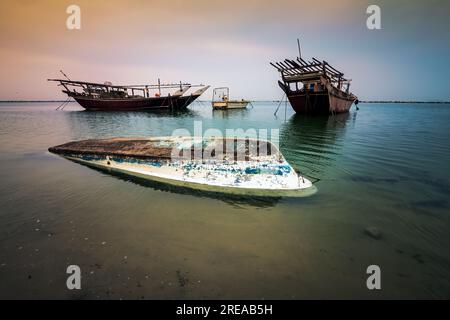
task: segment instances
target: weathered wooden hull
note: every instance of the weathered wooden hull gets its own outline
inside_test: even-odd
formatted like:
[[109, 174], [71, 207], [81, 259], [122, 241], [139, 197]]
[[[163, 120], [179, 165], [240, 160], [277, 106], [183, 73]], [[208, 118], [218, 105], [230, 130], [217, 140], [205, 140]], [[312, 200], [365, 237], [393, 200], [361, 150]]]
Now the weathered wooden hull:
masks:
[[111, 99], [92, 98], [81, 96], [72, 96], [81, 106], [87, 110], [96, 111], [134, 111], [156, 109], [163, 109], [180, 110], [184, 109], [199, 97], [199, 95], [188, 95], [190, 96], [169, 97], [171, 96], [163, 97], [141, 98]]
[[279, 83], [281, 88], [284, 90], [291, 105], [295, 112], [299, 114], [335, 114], [348, 112], [356, 99], [356, 97], [350, 95], [346, 97], [342, 94], [335, 94], [327, 90], [320, 92], [298, 91], [291, 91], [285, 87], [283, 83]]
[[331, 93], [328, 90], [320, 92], [294, 91], [290, 91], [280, 82], [280, 87], [284, 90], [291, 105], [295, 112], [301, 114], [332, 114], [348, 112], [356, 98], [353, 96], [346, 97]]
[[354, 101], [355, 100], [351, 100], [345, 99], [325, 93], [326, 94], [306, 94], [292, 95], [287, 97], [292, 107], [296, 113], [303, 114], [329, 114], [344, 113], [349, 111]]

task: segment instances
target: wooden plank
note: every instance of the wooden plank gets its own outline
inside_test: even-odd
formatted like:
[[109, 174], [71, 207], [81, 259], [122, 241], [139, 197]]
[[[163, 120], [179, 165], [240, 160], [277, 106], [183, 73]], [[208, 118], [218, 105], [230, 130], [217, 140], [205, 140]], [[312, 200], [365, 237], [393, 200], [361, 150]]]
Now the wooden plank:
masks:
[[283, 71], [273, 63], [271, 61], [270, 64], [271, 65], [275, 68], [280, 72]]
[[283, 73], [286, 73], [292, 75], [295, 74], [288, 69], [290, 68], [288, 68], [279, 62], [275, 63], [281, 68]]
[[302, 66], [295, 62], [296, 61], [285, 59], [286, 63], [292, 66], [297, 72], [295, 73], [300, 74], [309, 71], [305, 69], [306, 68]]
[[294, 75], [298, 75], [301, 74], [301, 70], [298, 70], [298, 68], [290, 66], [287, 62], [286, 62], [282, 64], [287, 66], [287, 71], [288, 69], [290, 73]]
[[307, 62], [300, 58], [297, 58], [297, 60], [301, 65], [305, 67], [306, 70], [311, 71], [316, 71], [310, 67]]
[[295, 68], [300, 69], [302, 68], [298, 63], [292, 60], [286, 59], [285, 58], [285, 62], [289, 64], [290, 65]]

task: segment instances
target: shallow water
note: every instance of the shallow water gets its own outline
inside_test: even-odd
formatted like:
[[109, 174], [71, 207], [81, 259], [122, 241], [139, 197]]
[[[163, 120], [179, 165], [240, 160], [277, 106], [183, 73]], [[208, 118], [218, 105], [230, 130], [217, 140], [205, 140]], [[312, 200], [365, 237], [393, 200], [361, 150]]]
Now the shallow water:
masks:
[[[185, 113], [104, 113], [86, 112], [73, 103], [61, 111], [56, 111], [57, 103], [0, 104], [0, 298], [143, 298], [147, 299], [242, 298], [262, 299], [337, 298], [450, 298], [450, 125], [450, 105], [362, 104], [359, 111], [332, 117], [297, 117], [283, 104], [275, 118], [276, 103], [254, 103], [255, 107], [249, 110], [211, 111], [209, 104], [197, 102]], [[174, 129], [185, 128], [193, 132], [194, 120], [201, 121], [202, 129], [280, 129], [280, 149], [291, 165], [315, 182], [319, 192], [311, 197], [298, 199], [276, 198], [240, 198], [178, 189], [94, 170], [48, 153], [47, 148], [70, 140], [118, 136], [171, 135]], [[82, 273], [82, 291], [69, 291], [66, 287], [66, 267], [72, 264], [80, 265]], [[369, 291], [366, 286], [366, 268], [373, 264], [379, 265], [382, 273], [382, 291]], [[374, 239], [363, 231], [369, 227], [377, 228], [381, 233], [381, 239]]]

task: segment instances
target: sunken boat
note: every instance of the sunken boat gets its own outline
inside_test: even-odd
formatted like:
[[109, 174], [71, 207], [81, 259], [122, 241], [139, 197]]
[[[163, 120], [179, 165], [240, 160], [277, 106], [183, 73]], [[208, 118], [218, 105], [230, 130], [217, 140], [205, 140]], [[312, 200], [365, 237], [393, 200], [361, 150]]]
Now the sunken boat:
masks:
[[[87, 110], [98, 111], [135, 111], [157, 109], [182, 110], [186, 108], [206, 91], [210, 87], [203, 85], [193, 85], [188, 83], [170, 84], [161, 84], [159, 80], [157, 85], [148, 84], [146, 85], [113, 85], [109, 81], [103, 84], [97, 83], [59, 79], [48, 79], [48, 81], [53, 81], [63, 88], [62, 92], [68, 95], [68, 99], [72, 98]], [[189, 94], [188, 91], [195, 88], [195, 91]], [[162, 91], [169, 92], [163, 94]]]
[[277, 69], [281, 76], [281, 82], [279, 79], [278, 84], [285, 94], [295, 112], [299, 114], [331, 114], [344, 113], [349, 111], [353, 103], [358, 104], [358, 100], [356, 96], [350, 92], [350, 88], [351, 80], [344, 78], [344, 74], [333, 67], [325, 61], [321, 61], [315, 58], [310, 61], [306, 61], [299, 56], [296, 60], [290, 59], [286, 59], [280, 62], [271, 62], [271, 65]]
[[75, 141], [49, 148], [51, 152], [73, 161], [95, 168], [129, 175], [175, 186], [209, 192], [233, 194], [250, 196], [291, 197], [301, 197], [313, 194], [317, 189], [309, 180], [296, 172], [284, 158], [275, 145], [264, 140], [229, 138], [175, 137], [131, 138], [116, 138]]

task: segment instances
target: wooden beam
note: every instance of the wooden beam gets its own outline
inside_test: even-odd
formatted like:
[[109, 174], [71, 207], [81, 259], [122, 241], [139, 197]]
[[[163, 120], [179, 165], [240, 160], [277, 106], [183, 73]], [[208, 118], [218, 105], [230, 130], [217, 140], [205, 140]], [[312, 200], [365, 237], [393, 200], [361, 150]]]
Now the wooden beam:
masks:
[[286, 74], [294, 75], [295, 73], [291, 71], [289, 67], [287, 67], [280, 62], [275, 63], [281, 68], [283, 72], [288, 73]]
[[300, 58], [297, 58], [297, 60], [305, 69], [309, 71], [315, 71], [313, 72], [317, 71], [315, 70], [309, 66], [307, 62]]
[[[46, 81], [53, 81], [63, 83], [67, 84], [65, 85], [76, 86], [89, 85], [94, 87], [103, 88], [110, 87], [108, 88], [125, 89], [137, 89], [141, 90], [146, 87], [156, 89], [160, 86], [158, 85], [147, 84], [139, 85], [107, 85], [99, 83], [86, 82], [82, 81], [70, 81], [62, 79], [49, 79]], [[180, 84], [171, 83], [169, 84], [161, 84], [160, 87], [163, 88], [179, 88]], [[202, 84], [198, 85], [192, 85], [188, 83], [182, 83], [183, 86], [200, 87], [205, 87]]]
[[270, 62], [270, 66], [271, 65], [279, 71], [283, 71], [278, 67], [274, 64], [275, 63]]

